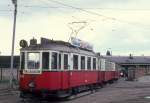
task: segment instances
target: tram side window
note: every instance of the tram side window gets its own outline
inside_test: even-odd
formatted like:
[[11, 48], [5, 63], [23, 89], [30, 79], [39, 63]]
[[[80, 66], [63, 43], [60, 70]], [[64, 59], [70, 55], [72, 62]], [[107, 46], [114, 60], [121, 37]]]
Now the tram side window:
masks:
[[90, 70], [91, 68], [91, 57], [88, 57], [87, 60], [87, 69]]
[[42, 68], [45, 69], [49, 69], [49, 52], [43, 52], [42, 55]]
[[23, 51], [21, 54], [21, 69], [24, 69], [25, 67], [25, 53]]
[[51, 69], [57, 69], [57, 55], [59, 55], [55, 52], [52, 52], [51, 63]]
[[96, 70], [96, 58], [93, 58], [93, 69]]
[[78, 67], [78, 55], [73, 55], [73, 69], [76, 69], [77, 71]]
[[64, 54], [64, 69], [68, 69], [68, 55], [66, 54]]
[[61, 69], [61, 54], [59, 54], [59, 69]]
[[85, 69], [85, 56], [81, 56], [81, 68], [82, 70]]

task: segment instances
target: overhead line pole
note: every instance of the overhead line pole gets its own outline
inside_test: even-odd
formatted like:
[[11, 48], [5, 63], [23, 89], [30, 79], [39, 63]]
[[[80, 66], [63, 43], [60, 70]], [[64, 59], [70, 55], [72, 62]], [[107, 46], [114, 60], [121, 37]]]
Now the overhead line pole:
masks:
[[13, 88], [13, 72], [14, 58], [14, 53], [15, 39], [16, 28], [16, 24], [17, 10], [17, 0], [12, 0], [12, 2], [14, 6], [14, 16], [13, 29], [12, 43], [11, 59], [11, 66], [10, 70], [11, 68], [10, 81], [10, 87]]

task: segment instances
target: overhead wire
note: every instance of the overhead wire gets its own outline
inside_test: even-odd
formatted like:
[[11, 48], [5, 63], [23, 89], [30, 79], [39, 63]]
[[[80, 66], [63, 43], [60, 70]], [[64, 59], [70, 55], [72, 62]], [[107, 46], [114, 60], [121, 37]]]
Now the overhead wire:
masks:
[[[47, 6], [33, 5], [23, 5], [25, 4], [21, 5], [23, 4], [17, 5], [22, 8], [24, 7], [25, 8], [62, 8], [66, 9], [66, 7], [71, 7], [71, 8], [76, 9], [82, 10], [81, 9], [87, 12], [92, 14], [101, 16], [105, 17], [109, 19], [114, 19], [114, 17], [105, 16], [101, 14], [89, 11], [85, 10], [86, 9], [93, 9], [108, 10], [114, 10], [129, 11], [150, 11], [150, 9], [129, 9], [115, 8], [95, 8], [89, 7], [91, 8], [87, 8], [83, 7], [85, 8], [81, 7], [80, 8], [72, 6], [71, 6], [67, 4], [61, 3], [59, 2], [59, 4], [64, 5], [62, 6], [66, 6], [65, 7], [55, 6]], [[50, 1], [57, 3], [56, 2], [58, 3], [58, 2], [58, 1], [51, 0], [47, 0]], [[11, 6], [9, 3], [8, 6]], [[4, 11], [6, 11], [5, 9]]]
[[[115, 10], [128, 11], [150, 11], [150, 9], [146, 9], [145, 7], [145, 9], [133, 8], [115, 8], [101, 7], [80, 7], [80, 9], [94, 9], [107, 10]], [[50, 6], [52, 7], [48, 6], [34, 5], [29, 5], [22, 4], [18, 5], [21, 7], [25, 7], [38, 8], [65, 8], [67, 7], [63, 7], [57, 6], [56, 7]], [[57, 2], [62, 3], [60, 2], [55, 0], [56, 3]], [[8, 6], [11, 6], [11, 4], [8, 4]], [[64, 3], [63, 2], [63, 4], [64, 4]], [[67, 5], [68, 5], [68, 4], [67, 3]], [[71, 6], [71, 5], [70, 4], [70, 6]], [[72, 7], [73, 7], [73, 6], [72, 5]], [[78, 7], [77, 6], [77, 8], [78, 8]], [[53, 0], [53, 1], [54, 1], [54, 0]]]
[[[51, 6], [51, 7], [50, 6], [46, 6], [34, 5], [20, 5], [20, 7], [24, 7], [31, 8], [29, 7], [33, 8], [31, 7], [36, 8], [61, 8], [69, 7], [73, 9], [77, 9], [78, 10], [83, 11], [90, 14], [95, 15], [106, 18], [107, 19], [109, 19], [122, 22], [126, 22], [128, 21], [124, 21], [117, 19], [115, 18], [117, 17], [113, 17], [102, 15], [102, 14], [87, 10], [84, 9], [94, 9], [109, 10], [132, 10], [130, 11], [135, 10], [136, 12], [136, 10], [140, 11], [141, 10], [141, 11], [150, 10], [150, 9], [126, 9], [114, 8], [81, 8], [69, 5], [55, 0], [47, 0], [64, 6], [66, 7], [58, 7], [60, 6], [55, 7]], [[9, 4], [8, 6], [10, 6]]]
[[64, 6], [67, 7], [74, 9], [75, 9], [88, 13], [99, 16], [104, 17], [110, 19], [116, 19], [112, 17], [109, 17], [102, 15], [101, 14], [90, 11], [80, 8], [69, 5], [55, 0], [46, 0], [48, 1], [56, 3]]
[[[78, 10], [85, 12], [89, 14], [95, 15], [101, 17], [106, 18], [104, 19], [109, 19], [115, 21], [123, 23], [131, 24], [132, 25], [137, 25], [135, 26], [139, 25], [146, 26], [150, 26], [150, 25], [146, 25], [141, 23], [135, 22], [131, 22], [117, 19], [116, 17], [112, 17], [103, 15], [102, 14], [87, 10], [84, 9], [86, 8], [81, 8], [72, 6], [58, 1], [54, 0], [48, 0], [48, 1], [59, 4], [63, 6], [65, 6], [65, 7], [55, 6], [57, 7], [48, 6], [50, 5], [46, 6], [32, 5], [22, 5], [19, 7], [23, 6], [21, 7], [30, 7], [45, 8], [65, 8], [66, 10], [66, 7], [67, 7]], [[95, 8], [98, 9], [104, 9], [102, 10], [106, 9], [110, 9], [110, 10], [114, 9], [117, 10], [115, 9], [119, 10], [117, 9], [121, 10], [125, 10], [125, 9], [113, 8]], [[127, 9], [128, 10], [138, 10], [136, 9]], [[141, 10], [150, 10], [148, 9], [138, 9]], [[39, 0], [41, 1], [43, 0]], [[89, 9], [91, 9], [90, 7]], [[94, 7], [93, 9], [95, 9]]]
[[9, 13], [14, 11], [12, 10], [0, 10], [0, 14], [5, 13]]
[[102, 8], [97, 8], [93, 7], [95, 8], [90, 7], [88, 8], [81, 8], [84, 9], [94, 9], [105, 10], [109, 10], [122, 11], [150, 11], [150, 9], [135, 9], [137, 8], [133, 9], [129, 9], [117, 8], [108, 8], [100, 7]]
[[[89, 11], [89, 10], [82, 9], [83, 8], [75, 7], [75, 6], [72, 6], [55, 0], [46, 0], [50, 2], [53, 2], [53, 3], [59, 4], [59, 5], [65, 6], [65, 7], [68, 7], [73, 9], [76, 9], [76, 10], [82, 11], [88, 14], [95, 15], [99, 17], [102, 17], [106, 19], [113, 20], [113, 21], [116, 21], [121, 23], [126, 23], [131, 25], [136, 25], [136, 26], [140, 25], [141, 26], [142, 25], [142, 26], [148, 26], [149, 29], [150, 25], [145, 25], [146, 24], [138, 23], [138, 22], [129, 22], [129, 21], [121, 20], [116, 18], [116, 17], [105, 16], [106, 15], [100, 14], [100, 13], [96, 13], [97, 12]], [[43, 0], [42, 0], [43, 1]], [[45, 1], [45, 0], [44, 1]]]
[[[93, 7], [95, 8], [91, 7], [80, 7], [80, 9], [93, 9], [106, 10], [115, 10], [119, 11], [117, 10], [124, 11], [150, 11], [150, 9], [129, 9], [115, 8], [97, 8]], [[24, 5], [19, 5], [20, 7], [24, 7], [37, 8], [65, 8], [67, 7], [54, 6], [50, 6], [52, 7], [48, 6], [34, 5], [26, 5], [22, 4]]]
[[[24, 5], [19, 5], [20, 7], [31, 8], [33, 7], [38, 8], [65, 8], [66, 10], [66, 6], [67, 7], [77, 10], [84, 12], [88, 14], [94, 15], [100, 17], [101, 17], [107, 20], [107, 19], [110, 20], [119, 22], [124, 23], [131, 24], [129, 25], [141, 26], [145, 26], [149, 28], [150, 26], [150, 25], [148, 25], [141, 23], [137, 22], [133, 22], [117, 19], [119, 18], [114, 17], [106, 16], [102, 14], [92, 11], [87, 10], [85, 10], [89, 8], [81, 8], [66, 4], [61, 2], [57, 0], [47, 0], [47, 1], [55, 3], [63, 6], [64, 7], [56, 6], [52, 6], [46, 5], [48, 6], [33, 5], [26, 5], [22, 4]], [[95, 9], [101, 9], [105, 10], [103, 9], [107, 10], [105, 9], [114, 10], [112, 9], [119, 10], [117, 9], [121, 10], [125, 10], [125, 9], [113, 8], [92, 8]], [[25, 12], [18, 11], [21, 12], [19, 13], [25, 14]], [[138, 10], [136, 9], [127, 9], [128, 10]], [[138, 9], [141, 10], [150, 10], [148, 9]], [[8, 12], [13, 12], [11, 10]], [[39, 0], [42, 1], [46, 1], [44, 0]], [[10, 6], [9, 4], [8, 6]], [[90, 7], [89, 9], [91, 9]], [[6, 12], [5, 10], [4, 12]]]

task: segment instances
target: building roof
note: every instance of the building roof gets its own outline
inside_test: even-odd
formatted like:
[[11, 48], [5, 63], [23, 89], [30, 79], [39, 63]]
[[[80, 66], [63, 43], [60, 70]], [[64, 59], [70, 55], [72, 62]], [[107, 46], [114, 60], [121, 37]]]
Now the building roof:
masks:
[[[11, 56], [0, 56], [0, 68], [10, 68], [10, 66]], [[14, 56], [14, 66], [15, 68], [19, 67], [20, 60], [20, 56]]]
[[133, 65], [135, 64], [138, 65], [136, 64], [144, 65], [148, 65], [146, 64], [150, 65], [150, 56], [131, 56], [133, 57], [127, 56], [102, 56], [105, 58], [111, 61], [115, 62], [119, 64], [129, 65]]

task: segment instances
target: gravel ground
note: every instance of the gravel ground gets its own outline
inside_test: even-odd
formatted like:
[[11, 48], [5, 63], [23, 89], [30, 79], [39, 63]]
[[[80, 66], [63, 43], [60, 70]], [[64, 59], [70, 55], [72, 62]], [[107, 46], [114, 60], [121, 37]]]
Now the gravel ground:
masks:
[[[92, 94], [87, 95], [73, 99], [69, 100], [52, 100], [47, 102], [41, 102], [43, 103], [150, 103], [150, 98], [149, 100], [150, 92], [150, 82], [132, 81], [134, 82], [126, 81], [125, 81], [122, 79], [117, 82], [113, 84], [109, 84], [104, 87], [104, 88], [98, 90], [100, 91], [96, 92], [95, 92]], [[18, 95], [18, 92], [14, 91], [13, 90], [12, 94], [7, 95], [3, 96], [0, 96], [0, 103], [22, 103]], [[42, 103], [38, 101], [37, 101], [29, 101], [32, 103]], [[85, 94], [84, 92], [83, 94]]]

